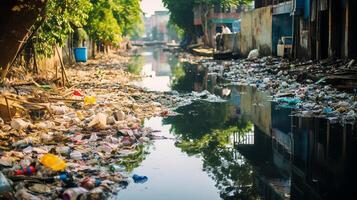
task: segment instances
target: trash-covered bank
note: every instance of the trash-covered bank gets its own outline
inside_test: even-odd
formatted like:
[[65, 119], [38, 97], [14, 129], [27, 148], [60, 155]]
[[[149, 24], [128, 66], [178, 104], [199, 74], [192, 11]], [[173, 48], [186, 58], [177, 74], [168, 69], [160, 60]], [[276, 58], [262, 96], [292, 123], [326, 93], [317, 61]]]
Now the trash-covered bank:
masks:
[[157, 116], [166, 109], [158, 102], [167, 98], [161, 93], [149, 93], [128, 84], [132, 80], [138, 77], [125, 71], [129, 58], [113, 54], [83, 64], [77, 64], [68, 68], [67, 73], [71, 86], [67, 88], [59, 88], [50, 80], [28, 77], [24, 77], [11, 80], [7, 87], [1, 88], [3, 92], [1, 104], [1, 123], [0, 146], [1, 150], [0, 165], [0, 194], [2, 199], [59, 199], [102, 199], [116, 191], [119, 186], [128, 184], [128, 179], [141, 180], [146, 178], [139, 175], [133, 177], [125, 177], [121, 174], [126, 170], [120, 163], [128, 156], [141, 152], [143, 145], [153, 139], [157, 138], [153, 130], [142, 127], [142, 119]]
[[[296, 108], [296, 113], [302, 116], [309, 117], [310, 116], [326, 117], [335, 122], [351, 122], [357, 120], [357, 78], [356, 80], [357, 67], [354, 60], [327, 60], [316, 62], [311, 61], [305, 62], [291, 62], [280, 58], [266, 57], [260, 58], [256, 57], [252, 59], [245, 59], [228, 61], [200, 60], [198, 63], [209, 69], [210, 73], [215, 73], [225, 79], [228, 83], [236, 85], [247, 85], [259, 88], [257, 89], [271, 92], [274, 101], [277, 101], [286, 106]], [[197, 59], [192, 61], [197, 64]]]

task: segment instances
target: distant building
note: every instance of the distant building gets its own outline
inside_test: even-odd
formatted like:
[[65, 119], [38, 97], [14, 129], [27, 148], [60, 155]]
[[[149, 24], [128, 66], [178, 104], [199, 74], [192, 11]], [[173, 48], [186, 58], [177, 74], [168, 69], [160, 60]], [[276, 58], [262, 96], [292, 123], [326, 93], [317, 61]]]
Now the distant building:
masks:
[[168, 11], [155, 11], [154, 15], [153, 15], [149, 17], [144, 17], [145, 30], [147, 38], [152, 40], [167, 41], [168, 41], [168, 33], [167, 26], [170, 16]]

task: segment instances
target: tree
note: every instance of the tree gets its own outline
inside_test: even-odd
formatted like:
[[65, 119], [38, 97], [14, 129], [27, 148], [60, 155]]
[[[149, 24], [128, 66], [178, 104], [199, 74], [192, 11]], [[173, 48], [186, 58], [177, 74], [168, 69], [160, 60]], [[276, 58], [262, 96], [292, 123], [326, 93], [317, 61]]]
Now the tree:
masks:
[[111, 1], [101, 0], [92, 0], [93, 10], [89, 14], [88, 25], [87, 23], [86, 29], [89, 34], [91, 38], [104, 44], [105, 45], [110, 45], [119, 43], [121, 39], [121, 29], [114, 15], [113, 10], [115, 8], [115, 4]]
[[32, 41], [34, 42], [35, 47], [37, 54], [49, 57], [53, 55], [54, 51], [53, 46], [58, 45], [63, 46], [67, 40], [69, 34], [74, 32], [74, 29], [81, 27], [83, 27], [87, 22], [89, 10], [90, 12], [92, 8], [92, 5], [89, 0], [70, 0], [64, 1], [52, 0], [48, 0], [45, 15], [40, 17], [37, 21], [43, 21], [43, 22], [38, 31], [34, 36]]
[[123, 36], [136, 36], [140, 34], [144, 31], [144, 28], [142, 20], [142, 12], [140, 6], [140, 0], [114, 0], [114, 5], [113, 12], [116, 19], [121, 29]]
[[29, 2], [25, 1], [15, 0], [2, 0], [0, 4], [0, 25], [1, 29], [0, 34], [0, 67], [2, 68], [1, 81], [3, 82], [6, 76], [9, 69], [15, 60], [18, 54], [22, 51], [24, 46], [29, 38], [33, 35], [37, 28], [41, 24], [36, 23], [38, 16], [44, 15], [44, 9], [46, 5], [46, 1], [40, 0], [34, 0]]
[[194, 38], [195, 34], [194, 19], [193, 6], [194, 8], [194, 0], [186, 0], [182, 1], [172, 0], [162, 0], [166, 8], [169, 9], [170, 13], [170, 23], [175, 24], [184, 31], [186, 35], [188, 35], [192, 38]]

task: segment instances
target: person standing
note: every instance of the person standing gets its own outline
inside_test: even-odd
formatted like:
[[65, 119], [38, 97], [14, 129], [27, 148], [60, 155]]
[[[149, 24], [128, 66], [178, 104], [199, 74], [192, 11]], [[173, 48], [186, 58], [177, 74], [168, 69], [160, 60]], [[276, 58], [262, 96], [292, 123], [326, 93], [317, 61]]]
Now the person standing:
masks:
[[229, 30], [229, 26], [228, 28], [227, 26], [223, 24], [222, 27], [222, 33], [225, 34], [231, 34], [232, 33], [230, 29]]

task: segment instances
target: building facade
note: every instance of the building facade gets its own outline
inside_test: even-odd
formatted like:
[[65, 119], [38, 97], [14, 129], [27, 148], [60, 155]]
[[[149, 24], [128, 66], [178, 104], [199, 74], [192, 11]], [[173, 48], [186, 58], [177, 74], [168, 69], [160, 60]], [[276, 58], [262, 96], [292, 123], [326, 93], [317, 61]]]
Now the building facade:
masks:
[[168, 37], [168, 30], [167, 26], [170, 16], [168, 11], [155, 11], [154, 15], [153, 15], [149, 17], [145, 17], [144, 20], [145, 27], [146, 37], [151, 40], [165, 41], [167, 42], [169, 38]]

